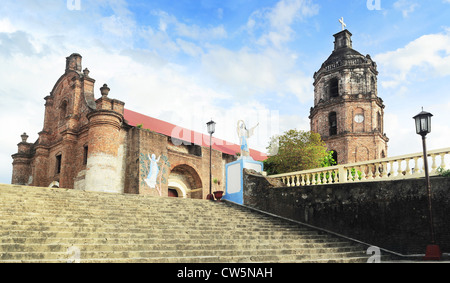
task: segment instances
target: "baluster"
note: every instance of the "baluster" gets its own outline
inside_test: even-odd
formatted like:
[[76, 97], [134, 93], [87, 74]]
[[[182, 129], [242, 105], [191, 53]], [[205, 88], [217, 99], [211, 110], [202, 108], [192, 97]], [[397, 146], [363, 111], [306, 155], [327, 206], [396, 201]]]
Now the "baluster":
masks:
[[304, 175], [302, 173], [301, 178], [302, 178], [301, 185], [301, 186], [305, 186], [305, 184], [306, 184], [304, 179]]
[[317, 175], [317, 185], [323, 184], [323, 182], [322, 173], [316, 173]]
[[282, 183], [286, 185], [286, 178], [285, 177], [281, 177], [281, 179]]
[[396, 161], [392, 160], [390, 161], [389, 162], [390, 166], [390, 170], [388, 178], [389, 177], [391, 179], [395, 177], [394, 164], [394, 162]]
[[349, 167], [347, 171], [347, 180], [350, 182], [354, 182], [355, 180], [353, 175], [352, 174], [352, 170], [354, 169], [356, 173], [356, 169], [353, 167]]
[[381, 171], [383, 170], [379, 170], [383, 167], [381, 167], [381, 163], [377, 163], [376, 165], [375, 163], [375, 174], [374, 179], [377, 179], [375, 180], [381, 179], [381, 174], [382, 172]]
[[354, 171], [353, 173], [355, 174], [352, 176], [353, 182], [358, 182], [359, 180], [358, 175], [359, 167], [353, 167]]
[[397, 175], [398, 178], [402, 178], [403, 177], [402, 162], [404, 160], [398, 160], [398, 164]]
[[375, 180], [380, 177], [378, 176], [379, 174], [378, 170], [379, 166], [378, 166], [379, 164], [374, 163], [373, 166], [373, 173], [370, 175], [373, 176], [369, 179]]
[[310, 182], [310, 174], [305, 175], [307, 176], [306, 186], [307, 185], [308, 187], [311, 183]]
[[380, 167], [381, 169], [381, 163], [376, 163], [372, 166], [374, 166], [375, 172], [373, 175], [373, 178], [376, 180], [381, 178], [381, 172]]
[[333, 182], [333, 177], [332, 176], [334, 172], [335, 174], [335, 170], [333, 170], [329, 171], [329, 173], [328, 184], [332, 184]]
[[379, 165], [378, 175], [378, 179], [383, 179], [384, 173], [385, 175], [384, 171], [385, 173], [385, 162], [380, 162]]
[[387, 166], [387, 162], [383, 162], [382, 165], [382, 170], [381, 179], [385, 180], [386, 179], [388, 178]]
[[296, 175], [296, 180], [297, 180], [296, 185], [298, 188], [301, 184], [300, 183], [300, 175]]
[[445, 161], [445, 157], [446, 153], [442, 153], [440, 154], [441, 158], [441, 164], [440, 166], [444, 171], [446, 167]]
[[432, 164], [430, 174], [434, 174], [438, 173], [436, 171], [437, 168], [436, 161], [435, 158], [436, 160], [436, 154], [431, 154], [432, 162]]
[[329, 174], [329, 171], [324, 171], [323, 173], [322, 184], [326, 184], [328, 183], [328, 179], [327, 174]]
[[405, 171], [406, 169], [406, 174], [405, 176], [409, 177], [413, 174], [411, 172], [410, 163], [411, 159], [405, 159], [406, 161], [406, 167]]
[[290, 181], [290, 176], [287, 176], [286, 178], [287, 182], [286, 186], [287, 184], [287, 187], [290, 187], [291, 186]]
[[414, 157], [415, 166], [414, 169], [413, 175], [416, 175], [420, 173], [420, 170], [418, 162], [419, 157]]
[[316, 184], [316, 177], [314, 173], [312, 173], [311, 176], [312, 177], [311, 184], [314, 185]]
[[[364, 167], [362, 165], [358, 167], [359, 169], [360, 170], [355, 170], [355, 181], [365, 181], [366, 179], [366, 175], [365, 171], [366, 171]], [[361, 172], [361, 180], [359, 177], [358, 171]]]
[[376, 174], [376, 165], [374, 164], [372, 165], [367, 165], [368, 173], [367, 180], [372, 180], [374, 179], [373, 175]]

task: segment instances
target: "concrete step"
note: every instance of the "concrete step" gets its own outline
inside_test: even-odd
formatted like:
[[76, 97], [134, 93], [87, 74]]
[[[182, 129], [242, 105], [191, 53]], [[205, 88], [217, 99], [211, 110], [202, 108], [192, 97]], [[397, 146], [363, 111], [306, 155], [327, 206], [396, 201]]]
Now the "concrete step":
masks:
[[68, 190], [0, 185], [0, 262], [66, 262], [74, 260], [74, 249], [80, 252], [79, 259], [83, 262], [138, 262], [159, 263], [270, 262], [366, 262], [368, 257], [364, 247], [331, 235], [227, 203], [218, 203], [201, 200], [181, 199], [100, 193]]
[[[203, 249], [189, 250], [113, 250], [111, 246], [110, 249], [102, 250], [80, 250], [80, 258], [86, 259], [105, 258], [113, 259], [116, 258], [170, 258], [181, 257], [185, 258], [204, 257], [231, 257], [235, 256], [240, 257], [244, 256], [253, 258], [260, 257], [262, 261], [265, 261], [264, 257], [276, 257], [285, 260], [306, 260], [330, 258], [355, 257], [364, 255], [359, 251], [348, 251], [344, 249], [318, 249], [314, 250], [308, 249], [274, 249], [270, 248], [264, 249], [223, 249], [205, 250]], [[0, 260], [16, 260], [39, 259], [47, 259], [51, 260], [58, 259], [63, 259], [67, 260], [73, 257], [74, 253], [68, 247], [62, 251], [32, 252], [34, 251], [1, 253]]]
[[197, 249], [217, 249], [242, 248], [247, 249], [252, 248], [256, 249], [260, 248], [275, 247], [282, 249], [292, 248], [299, 249], [343, 248], [347, 248], [358, 249], [353, 245], [351, 245], [347, 242], [327, 242], [305, 241], [280, 241], [275, 244], [269, 240], [262, 240], [257, 242], [236, 240], [221, 241], [216, 239], [212, 240], [203, 239], [191, 241], [187, 243], [180, 243], [179, 240], [166, 240], [162, 241], [158, 238], [136, 238], [131, 239], [121, 238], [91, 238], [87, 239], [75, 238], [60, 238], [56, 239], [42, 238], [10, 238], [0, 243], [0, 252], [14, 251], [19, 252], [40, 250], [45, 252], [48, 248], [53, 251], [57, 245], [65, 249], [71, 246], [83, 247], [92, 246], [105, 246], [110, 245], [115, 247], [120, 246], [133, 246], [140, 247], [144, 246], [148, 249], [157, 250], [174, 250]]
[[176, 234], [167, 232], [155, 233], [129, 232], [114, 232], [110, 233], [106, 232], [69, 232], [65, 231], [55, 232], [23, 231], [17, 231], [16, 230], [9, 232], [3, 232], [0, 236], [0, 240], [3, 244], [4, 238], [7, 244], [9, 238], [39, 238], [55, 239], [70, 238], [89, 239], [93, 238], [108, 239], [116, 238], [131, 239], [154, 239], [162, 244], [168, 239], [175, 238], [179, 241], [188, 241], [193, 242], [204, 239], [213, 239], [217, 241], [230, 241], [234, 239], [236, 241], [270, 241], [274, 242], [285, 241], [296, 241], [305, 243], [318, 242], [316, 243], [331, 242], [336, 242], [341, 241], [337, 238], [330, 237], [326, 235], [305, 235], [301, 236], [289, 235], [261, 235], [256, 233], [250, 234], [216, 234], [196, 232], [187, 233], [187, 232], [176, 233]]
[[70, 247], [75, 247], [84, 253], [90, 251], [107, 251], [111, 252], [126, 251], [154, 251], [180, 254], [184, 252], [197, 253], [203, 252], [207, 254], [212, 254], [221, 253], [225, 251], [230, 252], [238, 250], [241, 251], [252, 251], [275, 250], [280, 251], [284, 254], [303, 254], [320, 253], [357, 252], [361, 252], [357, 247], [340, 245], [333, 246], [327, 245], [321, 245], [287, 244], [282, 244], [274, 245], [270, 243], [262, 244], [248, 244], [244, 242], [237, 244], [228, 244], [224, 243], [214, 244], [187, 244], [183, 245], [151, 244], [138, 244], [134, 243], [124, 244], [113, 244], [106, 240], [105, 242], [97, 244], [88, 244], [86, 243], [75, 245], [71, 243], [65, 244], [50, 244], [46, 245], [34, 244], [0, 244], [0, 254], [17, 254], [26, 252], [31, 253], [67, 252]]
[[160, 258], [131, 257], [128, 255], [124, 258], [92, 258], [88, 259], [84, 258], [78, 259], [73, 258], [63, 259], [31, 259], [9, 260], [3, 260], [2, 263], [71, 263], [75, 262], [82, 263], [169, 263], [239, 263], [367, 263], [367, 257], [363, 256], [360, 257], [347, 255], [346, 256], [338, 255], [339, 257], [306, 259], [298, 258], [287, 258], [276, 256], [208, 256], [182, 257], [158, 257]]

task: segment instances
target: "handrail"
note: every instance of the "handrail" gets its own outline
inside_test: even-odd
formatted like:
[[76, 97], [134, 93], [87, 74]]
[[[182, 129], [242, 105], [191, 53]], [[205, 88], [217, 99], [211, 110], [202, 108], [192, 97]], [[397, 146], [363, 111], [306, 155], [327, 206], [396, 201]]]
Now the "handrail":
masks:
[[[423, 165], [423, 153], [414, 153], [405, 155], [374, 160], [313, 169], [282, 174], [271, 175], [267, 177], [279, 179], [288, 187], [317, 185], [356, 182], [368, 182], [419, 178], [425, 176]], [[437, 169], [440, 168], [446, 169], [445, 156], [450, 154], [450, 148], [444, 148], [426, 152], [429, 160], [430, 158], [429, 167], [430, 176], [438, 175]]]

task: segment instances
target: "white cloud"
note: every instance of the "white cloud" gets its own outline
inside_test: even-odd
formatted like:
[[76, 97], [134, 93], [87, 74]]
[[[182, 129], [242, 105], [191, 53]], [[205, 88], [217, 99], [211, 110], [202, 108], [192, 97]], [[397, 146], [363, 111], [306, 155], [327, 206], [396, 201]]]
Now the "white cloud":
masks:
[[0, 113], [0, 121], [3, 121], [2, 130], [0, 157], [0, 182], [10, 182], [12, 171], [11, 160], [11, 155], [17, 151], [17, 145], [20, 141], [20, 135], [25, 131], [30, 137], [27, 142], [33, 142], [38, 138], [37, 133], [42, 130], [44, 113], [44, 97], [48, 95], [53, 85], [64, 70], [65, 65], [65, 61], [64, 57], [60, 58], [61, 65], [55, 64], [57, 57], [51, 56], [39, 57], [26, 54], [17, 54], [10, 56], [0, 56], [0, 65], [9, 67], [0, 69], [0, 76], [1, 80], [0, 89], [0, 106], [3, 110]]
[[[406, 107], [402, 109], [396, 109], [386, 112], [384, 116], [385, 124], [385, 131], [390, 140], [388, 144], [388, 155], [391, 157], [414, 153], [418, 153], [422, 152], [422, 140], [420, 136], [416, 134], [414, 122], [412, 117], [420, 112], [420, 107], [415, 112]], [[433, 150], [440, 149], [449, 147], [450, 133], [450, 126], [445, 123], [441, 123], [441, 121], [450, 121], [450, 112], [447, 110], [450, 109], [450, 100], [445, 100], [440, 103], [432, 103], [423, 110], [433, 112], [431, 133], [427, 137], [427, 150]]]
[[410, 13], [412, 13], [420, 6], [419, 4], [409, 0], [399, 0], [394, 3], [394, 8], [401, 11], [404, 18], [408, 17]]
[[264, 45], [270, 44], [278, 48], [282, 47], [282, 44], [291, 40], [294, 30], [290, 27], [295, 21], [302, 20], [317, 14], [319, 9], [317, 5], [308, 0], [281, 0], [274, 7], [261, 9], [254, 12], [250, 17], [247, 23], [247, 29], [250, 34], [254, 35], [255, 32], [262, 30], [262, 35], [257, 39], [257, 43]]
[[192, 57], [196, 57], [202, 54], [203, 54], [203, 49], [197, 45], [191, 42], [183, 40], [184, 39], [178, 38], [176, 41], [177, 44], [181, 49], [184, 53]]
[[419, 78], [441, 77], [450, 76], [450, 32], [445, 33], [431, 34], [422, 36], [403, 47], [396, 50], [377, 55], [375, 59], [385, 72], [384, 75], [390, 78], [391, 80], [383, 82], [384, 86], [389, 87], [395, 87], [401, 84], [413, 81]]
[[280, 51], [269, 48], [261, 52], [257, 53], [253, 52], [246, 48], [237, 51], [233, 51], [223, 48], [218, 47], [211, 50], [202, 57], [202, 64], [205, 72], [211, 75], [222, 85], [232, 89], [234, 93], [237, 92], [239, 97], [247, 97], [253, 95], [263, 96], [268, 94], [275, 95], [295, 94], [302, 103], [311, 97], [312, 89], [312, 79], [301, 72], [296, 66], [296, 60], [290, 55]]
[[8, 18], [3, 18], [5, 19], [0, 19], [0, 33], [12, 33], [16, 31], [16, 28], [13, 26]]
[[441, 89], [445, 90], [450, 74], [450, 32], [446, 31], [442, 33], [424, 35], [396, 50], [377, 55], [375, 59], [379, 65], [381, 89], [389, 94], [384, 97], [390, 102], [386, 102], [387, 108], [385, 115], [385, 131], [390, 138], [389, 147], [389, 156], [393, 156], [421, 152], [422, 146], [420, 137], [416, 134], [412, 117], [420, 112], [420, 107], [424, 106], [426, 111], [434, 113], [432, 131], [427, 140], [429, 150], [448, 147], [448, 142], [450, 138], [450, 127], [441, 122], [450, 120], [450, 102]]
[[216, 26], [202, 27], [194, 24], [190, 25], [179, 21], [174, 15], [171, 15], [164, 11], [159, 11], [152, 13], [159, 17], [159, 29], [163, 32], [172, 34], [178, 37], [182, 37], [193, 40], [202, 40], [221, 39], [227, 37], [227, 32], [223, 25]]
[[111, 34], [118, 37], [126, 37], [130, 38], [133, 34], [133, 30], [134, 31], [136, 27], [135, 25], [136, 25], [134, 21], [128, 18], [124, 18], [119, 16], [113, 15], [111, 15], [111, 16], [103, 18], [100, 20], [104, 32]]

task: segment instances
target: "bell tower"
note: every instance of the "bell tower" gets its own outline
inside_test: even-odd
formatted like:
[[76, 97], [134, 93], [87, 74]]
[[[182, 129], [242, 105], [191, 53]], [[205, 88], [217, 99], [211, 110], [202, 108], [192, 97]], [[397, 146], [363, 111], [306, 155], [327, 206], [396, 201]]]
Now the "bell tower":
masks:
[[346, 28], [334, 35], [335, 39], [333, 52], [314, 75], [314, 107], [311, 108], [310, 115], [311, 131], [319, 133], [329, 149], [335, 152], [335, 160], [340, 164], [353, 163], [387, 157], [387, 144], [389, 140], [384, 133], [384, 110], [385, 106], [382, 99], [378, 97], [377, 88], [377, 77], [378, 73], [376, 64], [369, 55], [364, 56], [357, 51], [353, 49], [352, 35]]

